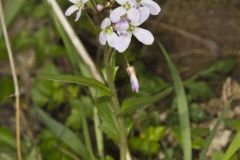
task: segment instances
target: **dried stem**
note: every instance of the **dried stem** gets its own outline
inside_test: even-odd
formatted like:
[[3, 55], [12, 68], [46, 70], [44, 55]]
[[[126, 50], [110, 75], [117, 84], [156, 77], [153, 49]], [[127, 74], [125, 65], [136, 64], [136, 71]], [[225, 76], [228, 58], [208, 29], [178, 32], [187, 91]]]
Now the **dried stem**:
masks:
[[21, 160], [21, 147], [20, 130], [20, 103], [19, 92], [19, 88], [17, 76], [14, 62], [13, 55], [9, 39], [8, 35], [5, 21], [4, 16], [2, 4], [2, 1], [0, 0], [0, 15], [1, 23], [3, 31], [3, 33], [7, 49], [8, 56], [9, 58], [11, 71], [13, 79], [15, 91], [15, 102], [16, 112], [15, 116], [16, 124], [16, 136], [17, 152], [18, 160]]
[[61, 9], [56, 1], [57, 0], [47, 0], [47, 1], [50, 5], [57, 16], [58, 19], [61, 24], [72, 42], [74, 46], [78, 52], [80, 56], [85, 63], [89, 68], [91, 72], [94, 77], [95, 78], [100, 81], [103, 82], [103, 80], [96, 67], [91, 58], [88, 54], [84, 46], [75, 33], [71, 26], [68, 22]]
[[[89, 69], [93, 77], [99, 81], [104, 83], [103, 79], [97, 68], [88, 53], [84, 46], [76, 34], [64, 15], [56, 0], [46, 0], [51, 7], [52, 7], [53, 11], [58, 19], [69, 38], [72, 43], [76, 49], [79, 55], [83, 61]], [[102, 133], [99, 127], [98, 128], [99, 120], [98, 111], [95, 107], [93, 114], [94, 114], [94, 122], [96, 135], [97, 147], [99, 156], [100, 156], [102, 160], [104, 155], [104, 150]]]

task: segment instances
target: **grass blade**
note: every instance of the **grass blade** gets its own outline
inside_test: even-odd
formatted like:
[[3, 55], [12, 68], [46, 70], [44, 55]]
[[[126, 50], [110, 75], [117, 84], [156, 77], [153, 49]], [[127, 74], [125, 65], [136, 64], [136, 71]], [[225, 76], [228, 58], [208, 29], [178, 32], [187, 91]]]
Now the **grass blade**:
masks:
[[79, 84], [81, 85], [95, 88], [102, 92], [105, 95], [111, 95], [111, 92], [108, 87], [105, 86], [105, 85], [98, 81], [94, 79], [86, 77], [79, 76], [67, 75], [50, 74], [43, 74], [38, 77], [49, 80], [58, 81], [66, 82], [70, 83]]
[[190, 127], [189, 116], [187, 100], [185, 92], [182, 81], [178, 72], [175, 66], [169, 56], [167, 52], [160, 42], [158, 42], [158, 44], [162, 51], [170, 69], [171, 73], [174, 83], [174, 87], [176, 94], [177, 103], [178, 107], [179, 120], [180, 124], [180, 128], [181, 136], [183, 144], [184, 160], [190, 160], [192, 159], [191, 142], [191, 136]]
[[156, 102], [170, 94], [172, 90], [172, 88], [168, 88], [163, 91], [155, 95], [151, 96], [147, 95], [148, 96], [143, 96], [135, 98], [131, 98], [124, 101], [123, 101], [120, 112], [119, 111], [118, 115], [123, 116], [131, 113], [141, 108], [141, 107], [145, 107], [150, 105]]
[[225, 105], [224, 109], [218, 118], [215, 124], [208, 137], [207, 138], [206, 143], [204, 145], [203, 149], [200, 154], [200, 160], [204, 160], [206, 159], [206, 155], [209, 147], [216, 133], [219, 126], [223, 120], [224, 118], [225, 113], [229, 107], [230, 104], [226, 104], [226, 107]]
[[36, 112], [41, 121], [49, 128], [54, 135], [62, 141], [72, 150], [77, 154], [83, 157], [84, 159], [89, 160], [91, 159], [89, 154], [84, 144], [80, 140], [71, 130], [67, 128], [63, 125], [59, 123], [55, 120], [53, 119], [49, 116], [42, 110], [38, 107], [35, 107]]
[[240, 149], [240, 132], [238, 132], [231, 143], [226, 152], [224, 155], [223, 160], [229, 160], [234, 154], [235, 153]]
[[[6, 21], [6, 25], [9, 26], [13, 20], [18, 14], [18, 13], [23, 5], [25, 1], [26, 0], [10, 0], [6, 1], [6, 3], [4, 7], [4, 13]], [[2, 29], [0, 25], [0, 40], [2, 35]]]

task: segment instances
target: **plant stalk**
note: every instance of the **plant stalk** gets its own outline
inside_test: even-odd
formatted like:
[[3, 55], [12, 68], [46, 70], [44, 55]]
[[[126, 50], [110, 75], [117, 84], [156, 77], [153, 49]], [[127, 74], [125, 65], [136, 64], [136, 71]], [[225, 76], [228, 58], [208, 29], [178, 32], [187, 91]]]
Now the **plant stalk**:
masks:
[[[107, 78], [107, 82], [109, 87], [112, 92], [112, 96], [111, 99], [114, 113], [118, 113], [120, 110], [120, 106], [116, 90], [114, 80], [114, 66], [112, 66], [112, 55], [114, 51], [112, 50], [110, 51], [106, 51], [104, 55], [104, 62], [106, 70]], [[125, 131], [124, 122], [123, 118], [119, 116], [116, 116], [116, 114], [114, 114], [117, 120], [119, 132], [120, 134], [120, 142], [119, 146], [120, 150], [120, 160], [126, 160], [128, 149], [127, 140]]]
[[15, 129], [16, 127], [16, 136], [17, 154], [17, 159], [20, 160], [22, 159], [21, 150], [21, 146], [20, 123], [20, 99], [19, 88], [17, 76], [16, 69], [13, 57], [13, 55], [11, 47], [7, 30], [4, 16], [2, 4], [2, 0], [0, 0], [0, 16], [1, 24], [6, 45], [8, 55], [13, 79], [15, 92], [15, 105], [16, 111], [15, 116], [16, 124]]

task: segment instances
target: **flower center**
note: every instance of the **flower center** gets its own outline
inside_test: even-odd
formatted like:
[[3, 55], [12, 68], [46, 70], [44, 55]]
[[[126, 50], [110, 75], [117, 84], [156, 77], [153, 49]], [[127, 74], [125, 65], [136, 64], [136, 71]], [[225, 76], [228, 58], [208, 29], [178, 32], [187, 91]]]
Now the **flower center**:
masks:
[[81, 8], [82, 4], [83, 4], [81, 0], [80, 0], [76, 2], [75, 5], [76, 6], [79, 8]]
[[112, 34], [113, 30], [113, 27], [111, 26], [109, 26], [105, 28], [105, 33], [108, 34]]
[[128, 2], [126, 2], [126, 3], [122, 5], [122, 6], [128, 10], [128, 9], [132, 8], [132, 5]]
[[136, 27], [131, 24], [129, 24], [129, 27], [127, 31], [129, 32], [133, 32]]

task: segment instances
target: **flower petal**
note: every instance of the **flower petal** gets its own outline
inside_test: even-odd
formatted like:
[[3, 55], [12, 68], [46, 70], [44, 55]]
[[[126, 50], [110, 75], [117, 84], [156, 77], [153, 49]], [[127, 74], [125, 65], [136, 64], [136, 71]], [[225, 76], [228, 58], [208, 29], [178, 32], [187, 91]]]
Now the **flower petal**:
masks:
[[65, 15], [68, 16], [69, 16], [74, 12], [79, 9], [77, 6], [73, 5], [71, 6], [66, 10]]
[[114, 32], [111, 34], [107, 34], [107, 39], [108, 45], [113, 48], [114, 48], [114, 46], [116, 42], [118, 37], [116, 33]]
[[149, 18], [150, 14], [150, 9], [148, 7], [144, 6], [139, 8], [140, 14], [140, 24], [142, 24], [144, 22]]
[[115, 28], [118, 32], [121, 31], [119, 32], [123, 31], [126, 31], [129, 27], [129, 22], [127, 21], [118, 21], [120, 22], [116, 23]]
[[105, 45], [107, 40], [107, 37], [105, 33], [103, 32], [105, 31], [101, 31], [99, 35], [99, 38], [100, 44]]
[[128, 48], [131, 41], [132, 34], [127, 34], [125, 35], [120, 35], [117, 39], [115, 46], [115, 48], [118, 52], [122, 53], [123, 52]]
[[105, 29], [107, 27], [111, 25], [111, 21], [110, 18], [106, 18], [102, 21], [101, 25], [101, 29]]
[[75, 4], [80, 0], [69, 0], [71, 3]]
[[88, 2], [90, 0], [82, 0], [83, 5], [84, 4]]
[[134, 75], [133, 74], [130, 78], [131, 87], [133, 92], [135, 92], [139, 93], [139, 85], [137, 77]]
[[111, 12], [110, 14], [110, 18], [113, 23], [116, 23], [121, 20], [121, 16], [125, 14], [126, 14], [127, 10], [121, 6], [119, 7], [118, 7]]
[[78, 21], [80, 19], [81, 13], [81, 9], [79, 9], [79, 11], [77, 13], [75, 21]]
[[116, 0], [117, 3], [121, 5], [127, 2], [127, 0]]
[[151, 45], [153, 43], [154, 39], [154, 38], [151, 32], [147, 30], [142, 28], [136, 27], [133, 33], [134, 36], [141, 42], [146, 45]]
[[141, 4], [144, 6], [146, 5], [148, 8], [149, 6], [150, 12], [153, 16], [154, 15], [158, 15], [161, 10], [160, 6], [155, 2], [151, 0], [142, 0]]
[[127, 13], [127, 17], [134, 23], [140, 23], [140, 11], [139, 10], [135, 8], [132, 8], [128, 10]]

